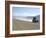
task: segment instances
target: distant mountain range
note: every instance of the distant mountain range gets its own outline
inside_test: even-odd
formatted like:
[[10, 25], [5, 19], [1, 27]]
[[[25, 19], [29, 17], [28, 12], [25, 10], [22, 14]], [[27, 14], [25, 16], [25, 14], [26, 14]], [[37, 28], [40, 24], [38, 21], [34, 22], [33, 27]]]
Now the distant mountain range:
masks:
[[34, 18], [32, 17], [36, 17], [36, 19], [40, 21], [40, 15], [35, 16], [14, 16], [13, 19], [23, 20], [22, 19], [28, 20], [32, 20]]

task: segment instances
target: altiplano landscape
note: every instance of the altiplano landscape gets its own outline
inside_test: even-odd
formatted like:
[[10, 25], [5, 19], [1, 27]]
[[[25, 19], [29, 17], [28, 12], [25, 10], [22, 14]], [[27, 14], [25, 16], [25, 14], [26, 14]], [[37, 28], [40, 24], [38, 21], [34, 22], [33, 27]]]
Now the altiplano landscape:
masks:
[[13, 7], [12, 10], [12, 29], [15, 30], [39, 30], [40, 28], [40, 8], [30, 7]]
[[[29, 21], [25, 21], [20, 19], [20, 20], [14, 18], [13, 21], [13, 30], [36, 30], [40, 29], [40, 25], [39, 22], [34, 23]], [[40, 19], [40, 18], [39, 17], [39, 19]], [[29, 20], [29, 19], [28, 18], [28, 20]]]

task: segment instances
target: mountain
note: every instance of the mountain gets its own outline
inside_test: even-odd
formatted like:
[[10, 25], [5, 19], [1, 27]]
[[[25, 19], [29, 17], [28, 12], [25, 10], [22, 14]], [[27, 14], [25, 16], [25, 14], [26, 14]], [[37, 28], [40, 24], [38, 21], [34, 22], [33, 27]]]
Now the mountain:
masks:
[[39, 22], [40, 20], [40, 15], [36, 15], [38, 16], [35, 16]]
[[38, 15], [36, 16], [17, 16], [15, 17], [14, 15], [13, 19], [22, 20], [26, 20], [24, 21], [29, 20], [33, 20], [34, 17], [36, 18], [36, 20], [40, 21], [40, 15]]

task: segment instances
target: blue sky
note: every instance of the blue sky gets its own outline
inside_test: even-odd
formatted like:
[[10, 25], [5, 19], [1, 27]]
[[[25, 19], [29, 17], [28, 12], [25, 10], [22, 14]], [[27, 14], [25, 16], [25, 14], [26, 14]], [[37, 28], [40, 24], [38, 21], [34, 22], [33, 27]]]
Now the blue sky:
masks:
[[26, 7], [14, 7], [13, 6], [12, 11], [13, 16], [33, 16], [40, 15], [40, 8], [36, 8]]

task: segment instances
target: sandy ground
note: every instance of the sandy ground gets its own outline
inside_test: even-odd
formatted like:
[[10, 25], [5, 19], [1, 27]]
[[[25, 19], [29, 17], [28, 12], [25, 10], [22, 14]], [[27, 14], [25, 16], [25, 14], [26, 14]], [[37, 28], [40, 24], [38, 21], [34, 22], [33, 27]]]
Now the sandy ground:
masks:
[[15, 20], [14, 18], [13, 23], [13, 30], [36, 30], [40, 29], [40, 24], [38, 23], [34, 23], [25, 21]]

